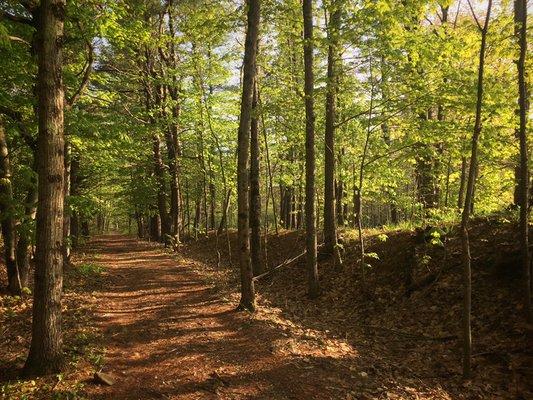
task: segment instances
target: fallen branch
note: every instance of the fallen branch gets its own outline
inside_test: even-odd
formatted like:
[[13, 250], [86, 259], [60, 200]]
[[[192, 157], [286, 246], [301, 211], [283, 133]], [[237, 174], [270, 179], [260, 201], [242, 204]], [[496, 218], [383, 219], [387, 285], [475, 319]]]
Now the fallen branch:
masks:
[[[289, 266], [298, 262], [304, 258], [305, 258], [306, 252], [307, 251], [303, 251], [303, 252], [285, 261], [273, 268], [264, 273], [261, 274], [254, 277], [253, 280], [256, 281], [266, 276], [268, 276], [272, 274], [282, 268], [282, 267]], [[319, 249], [323, 246], [321, 245], [317, 247]]]
[[393, 329], [383, 327], [379, 326], [368, 326], [368, 328], [375, 330], [380, 330], [389, 332], [398, 335], [403, 336], [409, 339], [418, 340], [437, 341], [444, 342], [458, 339], [458, 335], [454, 335], [435, 337], [428, 336], [421, 334], [411, 333]]

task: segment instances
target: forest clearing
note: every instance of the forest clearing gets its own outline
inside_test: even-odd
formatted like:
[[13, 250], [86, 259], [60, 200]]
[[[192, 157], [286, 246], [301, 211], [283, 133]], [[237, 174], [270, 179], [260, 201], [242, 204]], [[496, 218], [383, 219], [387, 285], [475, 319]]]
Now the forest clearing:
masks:
[[0, 397], [4, 399], [528, 399], [533, 397], [530, 210], [533, 193], [530, 153], [531, 30], [527, 22], [533, 6], [521, 0], [0, 0]]

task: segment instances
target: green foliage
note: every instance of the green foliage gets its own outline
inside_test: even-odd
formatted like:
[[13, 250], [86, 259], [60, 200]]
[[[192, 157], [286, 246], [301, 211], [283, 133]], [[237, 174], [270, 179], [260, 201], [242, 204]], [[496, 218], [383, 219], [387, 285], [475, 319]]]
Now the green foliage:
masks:
[[[68, 98], [79, 88], [88, 59], [88, 43], [95, 49], [93, 69], [89, 84], [76, 103], [66, 111], [66, 133], [72, 156], [79, 160], [77, 187], [67, 199], [67, 212], [93, 222], [98, 215], [113, 219], [123, 230], [128, 220], [141, 216], [147, 219], [157, 214], [158, 181], [154, 172], [153, 136], [160, 138], [166, 192], [170, 183], [170, 163], [165, 135], [173, 126], [179, 135], [178, 163], [182, 207], [187, 209], [181, 221], [192, 230], [196, 204], [201, 203], [199, 230], [206, 224], [206, 207], [213, 203], [218, 224], [227, 192], [236, 185], [236, 137], [240, 100], [240, 69], [246, 9], [229, 0], [213, 3], [208, 0], [173, 2], [171, 26], [165, 2], [136, 1], [78, 0], [69, 2], [67, 9], [64, 78]], [[477, 84], [478, 29], [467, 7], [457, 7], [457, 1], [342, 0], [336, 128], [337, 182], [343, 182], [344, 194], [340, 204], [347, 209], [344, 225], [354, 226], [354, 195], [362, 168], [363, 226], [370, 227], [390, 225], [445, 224], [456, 222], [462, 160], [469, 158]], [[264, 1], [258, 60], [260, 104], [255, 114], [260, 120], [261, 164], [261, 190], [264, 206], [270, 190], [267, 178], [273, 174], [274, 205], [271, 196], [262, 218], [272, 226], [275, 206], [278, 219], [282, 190], [303, 191], [305, 120], [303, 90], [301, 2], [295, 0]], [[511, 11], [504, 3], [495, 6], [488, 38], [483, 126], [474, 213], [486, 214], [507, 208], [513, 201], [517, 152], [514, 134], [516, 123], [516, 76], [516, 48]], [[34, 219], [26, 215], [26, 194], [36, 186], [32, 153], [26, 138], [35, 137], [37, 122], [34, 114], [36, 61], [25, 42], [32, 43], [34, 28], [7, 20], [0, 22], [0, 104], [19, 113], [23, 123], [4, 115], [14, 169], [15, 207], [19, 233], [34, 240]], [[317, 2], [315, 10], [315, 104], [317, 143], [317, 204], [323, 204], [325, 93], [328, 41], [324, 16], [329, 17], [328, 2]], [[436, 206], [428, 206], [419, 191], [425, 161]], [[235, 226], [235, 201], [230, 201], [229, 224]], [[448, 21], [441, 20], [445, 6], [449, 6]], [[162, 89], [161, 99], [155, 99], [156, 87]], [[296, 196], [296, 210], [304, 199]], [[265, 157], [268, 146], [270, 172]], [[393, 222], [392, 208], [399, 217]]]
[[75, 266], [75, 269], [77, 273], [84, 277], [96, 277], [101, 275], [105, 270], [105, 268], [101, 265], [96, 263], [90, 262], [86, 262]]
[[387, 235], [383, 233], [384, 234], [379, 234], [378, 236], [378, 240], [382, 242], [386, 242], [388, 240], [388, 236]]

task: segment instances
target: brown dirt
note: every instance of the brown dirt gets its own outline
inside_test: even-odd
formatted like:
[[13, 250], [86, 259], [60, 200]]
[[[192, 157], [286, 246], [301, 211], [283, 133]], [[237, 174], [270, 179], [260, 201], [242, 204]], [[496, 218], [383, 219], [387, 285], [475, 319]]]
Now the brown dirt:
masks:
[[[98, 237], [77, 253], [75, 263], [92, 263], [106, 267], [103, 275], [96, 277], [72, 275], [77, 268], [67, 269], [64, 319], [67, 356], [81, 358], [66, 371], [60, 383], [54, 376], [34, 383], [11, 381], [22, 364], [29, 341], [30, 299], [13, 300], [0, 296], [0, 321], [6, 340], [0, 344], [0, 382], [5, 372], [7, 399], [19, 399], [21, 393], [29, 393], [28, 399], [72, 398], [107, 399], [531, 399], [531, 348], [527, 343], [520, 302], [520, 278], [515, 260], [517, 252], [516, 229], [511, 223], [497, 221], [477, 221], [472, 225], [473, 255], [473, 292], [474, 378], [464, 382], [460, 375], [460, 348], [459, 331], [461, 292], [458, 240], [452, 232], [445, 250], [423, 246], [413, 253], [414, 231], [387, 232], [386, 240], [377, 233], [367, 235], [368, 251], [378, 254], [363, 282], [357, 258], [357, 243], [347, 237], [345, 265], [340, 270], [324, 259], [319, 266], [323, 294], [318, 300], [308, 300], [305, 294], [305, 272], [300, 264], [284, 268], [257, 284], [259, 310], [254, 314], [234, 312], [238, 299], [238, 273], [229, 260], [225, 238], [203, 237], [183, 244], [176, 255], [158, 245], [118, 235]], [[268, 240], [268, 264], [269, 268], [302, 251], [304, 238], [300, 232], [282, 231], [279, 236], [271, 235]], [[416, 280], [447, 265], [452, 265], [437, 281], [406, 296], [404, 276], [406, 265], [414, 265], [413, 274]], [[103, 359], [103, 372], [115, 375], [116, 383], [110, 387], [96, 384], [91, 377]], [[230, 239], [235, 250], [235, 234]], [[221, 254], [218, 266], [217, 247]]]
[[286, 352], [285, 347], [291, 345], [286, 333], [255, 316], [234, 312], [235, 302], [222, 297], [195, 272], [190, 261], [183, 259], [179, 262], [156, 246], [124, 237], [106, 236], [92, 242], [92, 251], [98, 253], [94, 260], [108, 268], [105, 287], [96, 293], [98, 322], [104, 332], [106, 355], [104, 371], [115, 375], [117, 383], [111, 386], [87, 386], [89, 398], [100, 399], [304, 399], [346, 398], [346, 381], [352, 373], [349, 369], [331, 371], [326, 357], [310, 364], [308, 358]]

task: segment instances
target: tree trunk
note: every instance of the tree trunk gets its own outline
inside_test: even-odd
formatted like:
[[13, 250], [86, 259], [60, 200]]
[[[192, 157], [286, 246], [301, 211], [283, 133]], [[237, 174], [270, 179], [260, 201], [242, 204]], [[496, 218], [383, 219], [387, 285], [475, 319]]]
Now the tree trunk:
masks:
[[189, 182], [187, 179], [185, 183], [185, 188], [186, 194], [185, 196], [186, 218], [187, 234], [190, 239], [191, 233], [191, 218], [190, 203]]
[[[174, 123], [167, 131], [165, 136], [166, 142], [170, 179], [170, 202], [169, 227], [169, 234], [171, 235], [173, 243], [178, 244], [180, 240], [179, 234], [180, 232], [180, 221], [179, 214], [181, 209], [179, 187], [179, 175], [178, 158], [179, 148], [178, 135], [176, 123]], [[178, 117], [177, 111], [173, 115], [173, 119]]]
[[150, 239], [154, 241], [160, 241], [161, 239], [161, 227], [159, 214], [155, 214], [151, 216], [150, 216], [149, 220], [150, 226]]
[[157, 183], [157, 204], [161, 225], [161, 235], [159, 239], [167, 243], [170, 233], [169, 221], [167, 207], [167, 200], [165, 180], [165, 173], [164, 166], [161, 154], [161, 140], [158, 134], [154, 134], [152, 138], [153, 144], [153, 152], [154, 172]]
[[36, 211], [38, 198], [37, 187], [37, 163], [36, 148], [32, 148], [32, 169], [35, 174], [30, 178], [30, 185], [26, 193], [24, 211], [24, 217], [20, 222], [18, 228], [18, 239], [16, 253], [17, 264], [22, 288], [23, 287], [27, 287], [29, 283], [29, 275], [31, 267], [31, 258], [32, 242], [31, 227], [36, 216]]
[[330, 19], [327, 30], [328, 42], [328, 60], [327, 75], [326, 98], [325, 133], [325, 170], [324, 209], [324, 252], [328, 254], [333, 254], [337, 245], [336, 226], [335, 203], [335, 131], [336, 109], [338, 57], [340, 20], [341, 14], [338, 0], [332, 2], [330, 13]]
[[201, 194], [199, 194], [199, 196], [195, 201], [195, 210], [193, 226], [195, 240], [197, 240], [200, 227], [201, 211]]
[[1, 229], [3, 237], [5, 261], [7, 272], [9, 292], [15, 296], [21, 293], [21, 281], [17, 264], [16, 250], [15, 212], [13, 194], [11, 168], [8, 147], [4, 127], [0, 120], [0, 209]]
[[255, 292], [253, 280], [253, 273], [250, 256], [249, 208], [249, 160], [251, 117], [253, 94], [253, 87], [255, 78], [257, 46], [260, 14], [260, 0], [248, 0], [247, 27], [243, 68], [243, 83], [238, 138], [238, 155], [237, 178], [238, 204], [238, 242], [239, 264], [241, 276], [241, 296], [239, 309], [255, 310]]
[[89, 222], [85, 217], [81, 222], [81, 235], [86, 241], [90, 236], [90, 231]]
[[449, 206], [450, 186], [451, 165], [451, 160], [452, 158], [451, 153], [448, 158], [447, 165], [446, 173], [445, 188], [445, 193], [444, 206], [447, 208]]
[[36, 180], [28, 190], [25, 201], [25, 213], [24, 220], [20, 226], [18, 226], [23, 228], [19, 231], [19, 237], [17, 245], [16, 256], [19, 272], [21, 284], [22, 287], [27, 287], [29, 283], [29, 278], [31, 254], [31, 233], [27, 227], [35, 218], [37, 199], [37, 184]]
[[[77, 196], [79, 193], [79, 181], [78, 176], [80, 164], [79, 157], [76, 153], [71, 155], [70, 172], [70, 191], [71, 196]], [[71, 210], [70, 223], [70, 232], [72, 248], [76, 248], [79, 244], [80, 230], [79, 224], [80, 224], [79, 218], [79, 214], [77, 210]]]
[[[178, 157], [180, 153], [180, 146], [178, 134], [178, 121], [180, 110], [178, 91], [179, 82], [176, 74], [172, 74], [171, 83], [168, 87], [168, 92], [173, 102], [172, 111], [172, 122], [166, 133], [166, 139], [170, 178], [170, 233], [175, 246], [180, 242], [180, 232], [181, 228], [180, 224], [181, 200], [179, 180], [179, 172]], [[173, 11], [173, 0], [167, 0], [168, 23], [169, 33], [173, 39], [175, 34]], [[177, 69], [178, 65], [178, 58], [174, 42], [172, 39], [169, 44], [169, 51], [170, 55], [168, 62], [170, 68]]]
[[338, 226], [339, 226], [343, 227], [345, 223], [344, 217], [343, 198], [345, 193], [344, 192], [344, 185], [343, 181], [339, 178], [336, 185], [336, 206], [337, 222]]
[[466, 157], [463, 156], [461, 160], [461, 168], [460, 183], [458, 195], [458, 200], [457, 205], [458, 209], [462, 209], [464, 205], [464, 195], [467, 177], [467, 161]]
[[[261, 104], [261, 100], [259, 88], [257, 93], [258, 97], [258, 103], [260, 110], [262, 130], [264, 142], [267, 168], [269, 184], [269, 190], [272, 202], [272, 206], [274, 221], [274, 226], [276, 235], [278, 235], [278, 221], [276, 207], [273, 185], [273, 180], [271, 164], [270, 159], [270, 155], [268, 143], [267, 132], [265, 123], [264, 112]], [[266, 216], [268, 212], [268, 206], [265, 212]]]
[[71, 146], [66, 139], [64, 149], [65, 149], [64, 158], [64, 197], [65, 205], [63, 225], [63, 241], [64, 239], [63, 251], [64, 265], [68, 265], [70, 257], [71, 251], [71, 243], [70, 239], [71, 233], [70, 231], [71, 225], [70, 221], [71, 217], [71, 212], [68, 206], [68, 199], [71, 193], [71, 183], [70, 179], [71, 175]]
[[222, 234], [224, 229], [227, 228], [227, 215], [230, 201], [231, 193], [231, 188], [227, 193], [224, 202], [223, 206], [222, 215], [219, 226], [217, 232], [218, 235]]
[[31, 347], [24, 368], [25, 375], [42, 375], [59, 372], [63, 365], [61, 317], [62, 279], [63, 269], [63, 254], [64, 160], [64, 92], [62, 78], [62, 47], [66, 0], [42, 0], [40, 4], [38, 30], [38, 76], [37, 80], [39, 129], [38, 134], [38, 197], [36, 237], [36, 262]]
[[251, 239], [250, 243], [251, 247], [251, 259], [254, 275], [260, 275], [263, 271], [263, 266], [261, 256], [261, 220], [260, 222], [261, 210], [260, 183], [260, 164], [259, 131], [257, 87], [257, 78], [254, 83], [254, 91], [252, 105], [251, 134], [250, 167], [250, 219]]
[[515, 0], [515, 34], [518, 40], [520, 49], [517, 63], [519, 99], [518, 104], [519, 125], [517, 131], [520, 144], [520, 164], [519, 195], [518, 197], [520, 209], [519, 223], [520, 227], [520, 239], [521, 257], [524, 283], [524, 308], [528, 322], [532, 322], [531, 305], [531, 266], [529, 260], [529, 242], [528, 238], [529, 206], [529, 174], [528, 165], [529, 161], [527, 137], [528, 95], [527, 91], [526, 74], [527, 34], [527, 0]]
[[469, 168], [465, 202], [462, 215], [461, 226], [461, 236], [463, 271], [463, 310], [462, 325], [463, 353], [462, 357], [463, 375], [465, 378], [469, 378], [471, 374], [471, 347], [472, 343], [471, 334], [471, 261], [468, 231], [468, 227], [476, 177], [478, 144], [482, 126], [483, 83], [487, 33], [488, 29], [492, 4], [492, 0], [488, 0], [486, 18], [484, 24], [481, 30], [481, 41], [479, 57], [476, 110], [474, 129], [472, 138], [470, 162]]
[[317, 262], [316, 214], [315, 199], [315, 170], [316, 166], [315, 145], [315, 138], [314, 89], [313, 52], [314, 47], [313, 40], [313, 19], [312, 0], [304, 0], [302, 9], [304, 24], [304, 58], [305, 80], [304, 84], [306, 119], [306, 138], [305, 142], [306, 158], [305, 168], [306, 172], [305, 201], [306, 247], [306, 264], [308, 279], [308, 297], [315, 298], [319, 295], [320, 291]]

